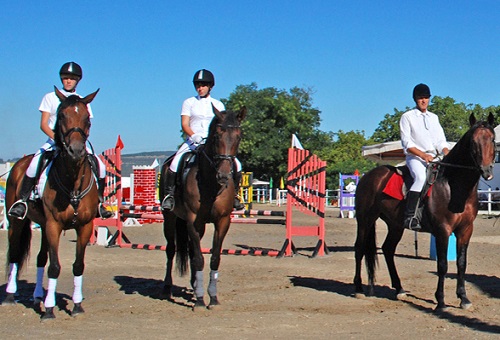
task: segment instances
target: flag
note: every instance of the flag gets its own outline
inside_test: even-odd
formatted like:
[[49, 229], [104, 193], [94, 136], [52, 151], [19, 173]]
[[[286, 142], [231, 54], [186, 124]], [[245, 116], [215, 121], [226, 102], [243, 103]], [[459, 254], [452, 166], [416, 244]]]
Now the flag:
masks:
[[282, 189], [282, 191], [285, 187], [283, 177], [281, 177], [280, 184], [280, 189]]
[[159, 166], [159, 163], [157, 159], [155, 157], [155, 159], [151, 166], [153, 169]]
[[299, 140], [295, 134], [292, 134], [292, 140], [291, 147], [294, 148], [302, 149], [302, 150], [304, 149]]
[[120, 136], [119, 134], [118, 139], [116, 144], [116, 148], [123, 149], [124, 147], [124, 145], [120, 137]]

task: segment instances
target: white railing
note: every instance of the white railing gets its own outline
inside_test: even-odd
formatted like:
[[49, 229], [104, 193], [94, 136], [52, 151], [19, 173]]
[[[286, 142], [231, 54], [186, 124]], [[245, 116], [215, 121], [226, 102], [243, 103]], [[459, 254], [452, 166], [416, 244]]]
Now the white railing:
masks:
[[[500, 190], [491, 190], [491, 188], [487, 190], [478, 190], [479, 202], [481, 212], [482, 211], [487, 211], [488, 214], [494, 214], [492, 213], [499, 214], [500, 212]], [[484, 209], [483, 205], [486, 205], [486, 209]]]

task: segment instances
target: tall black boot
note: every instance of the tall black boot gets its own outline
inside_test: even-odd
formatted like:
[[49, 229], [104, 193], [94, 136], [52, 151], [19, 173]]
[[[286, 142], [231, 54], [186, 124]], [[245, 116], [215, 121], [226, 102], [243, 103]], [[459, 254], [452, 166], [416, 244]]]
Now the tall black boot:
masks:
[[407, 194], [406, 203], [406, 208], [404, 218], [404, 227], [411, 230], [420, 230], [421, 228], [419, 219], [415, 216], [418, 206], [421, 193], [413, 191], [409, 191]]
[[165, 196], [162, 202], [161, 207], [162, 210], [172, 211], [174, 209], [175, 203], [175, 196], [174, 198], [175, 188], [176, 172], [174, 172], [169, 169], [168, 169], [166, 174], [166, 178], [164, 182], [163, 181], [164, 188], [164, 192]]
[[233, 204], [233, 208], [236, 210], [241, 210], [245, 209], [245, 205], [241, 203], [239, 195], [240, 182], [241, 182], [242, 175], [241, 170], [240, 172], [236, 172], [234, 176], [235, 194], [234, 202]]
[[9, 216], [14, 217], [23, 221], [26, 216], [28, 208], [26, 203], [30, 196], [32, 190], [36, 183], [36, 179], [24, 175], [21, 185], [21, 189], [19, 195], [20, 199], [13, 204], [9, 210], [8, 213]]
[[114, 215], [112, 211], [107, 210], [103, 205], [104, 200], [105, 180], [104, 178], [99, 178], [97, 183], [98, 189], [99, 206], [98, 213], [98, 217], [105, 219], [112, 217]]

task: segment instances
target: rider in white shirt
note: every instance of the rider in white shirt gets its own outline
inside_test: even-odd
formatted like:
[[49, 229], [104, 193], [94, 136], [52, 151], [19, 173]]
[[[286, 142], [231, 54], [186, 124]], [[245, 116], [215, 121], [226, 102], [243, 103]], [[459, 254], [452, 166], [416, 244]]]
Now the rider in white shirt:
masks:
[[420, 222], [415, 216], [416, 210], [418, 206], [421, 192], [426, 180], [426, 170], [428, 163], [432, 161], [439, 153], [446, 155], [449, 151], [449, 147], [444, 132], [437, 115], [427, 110], [431, 94], [428, 86], [424, 84], [417, 84], [413, 91], [413, 98], [416, 104], [415, 108], [404, 113], [401, 118], [400, 125], [401, 142], [406, 156], [406, 163], [414, 180], [409, 192], [407, 194], [407, 200], [405, 214], [404, 227], [413, 230], [417, 230], [421, 229]]
[[[191, 150], [194, 150], [198, 145], [203, 143], [207, 137], [210, 124], [214, 116], [212, 105], [219, 111], [224, 111], [225, 107], [223, 103], [216, 99], [211, 97], [210, 93], [215, 84], [215, 78], [210, 70], [202, 69], [195, 73], [193, 79], [193, 83], [198, 95], [187, 99], [183, 103], [181, 113], [181, 126], [186, 138], [185, 142], [181, 145], [173, 159], [167, 172], [164, 187], [166, 195], [161, 204], [163, 210], [173, 210], [175, 202], [174, 198], [175, 184], [175, 178], [179, 162], [183, 154]], [[238, 193], [241, 176], [241, 163], [235, 158], [237, 170], [234, 177], [236, 193]], [[244, 208], [236, 194], [234, 205], [235, 209], [240, 210]]]
[[[55, 150], [54, 131], [53, 131], [57, 117], [57, 112], [60, 102], [54, 91], [46, 94], [43, 98], [39, 108], [41, 115], [40, 129], [48, 136], [47, 140], [34, 155], [27, 169], [21, 184], [20, 199], [13, 204], [8, 213], [11, 216], [20, 219], [24, 219], [27, 212], [27, 201], [38, 179], [36, 177], [40, 159], [43, 154], [48, 150]], [[82, 68], [76, 62], [67, 62], [61, 67], [59, 75], [64, 88], [60, 90], [66, 97], [73, 95], [81, 96], [76, 93], [76, 88], [83, 75]], [[88, 152], [93, 156], [99, 169], [98, 190], [100, 203], [99, 208], [99, 216], [103, 218], [108, 218], [114, 215], [112, 212], [107, 210], [102, 204], [105, 185], [105, 179], [106, 169], [100, 158], [93, 154], [89, 148], [87, 148]], [[89, 112], [90, 118], [94, 117], [89, 103], [87, 106]]]

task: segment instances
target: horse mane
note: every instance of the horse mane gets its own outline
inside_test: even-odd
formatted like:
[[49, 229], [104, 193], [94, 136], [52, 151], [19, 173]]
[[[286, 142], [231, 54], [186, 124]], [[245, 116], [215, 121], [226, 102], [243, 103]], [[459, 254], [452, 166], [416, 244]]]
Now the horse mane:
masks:
[[464, 152], [468, 152], [466, 154], [472, 154], [468, 151], [472, 148], [472, 137], [475, 131], [479, 128], [486, 128], [494, 133], [494, 129], [488, 122], [484, 121], [476, 121], [469, 129], [459, 140], [456, 144], [450, 151], [443, 159], [443, 162], [448, 163], [464, 164], [471, 160], [464, 156]]
[[62, 112], [67, 108], [76, 105], [81, 99], [79, 96], [75, 95], [70, 95], [63, 101], [62, 101], [58, 107], [57, 111], [56, 120], [53, 130], [54, 134], [54, 139], [55, 145], [60, 148], [63, 144], [63, 142], [61, 134], [59, 133], [60, 129], [60, 120], [64, 118], [63, 117]]

